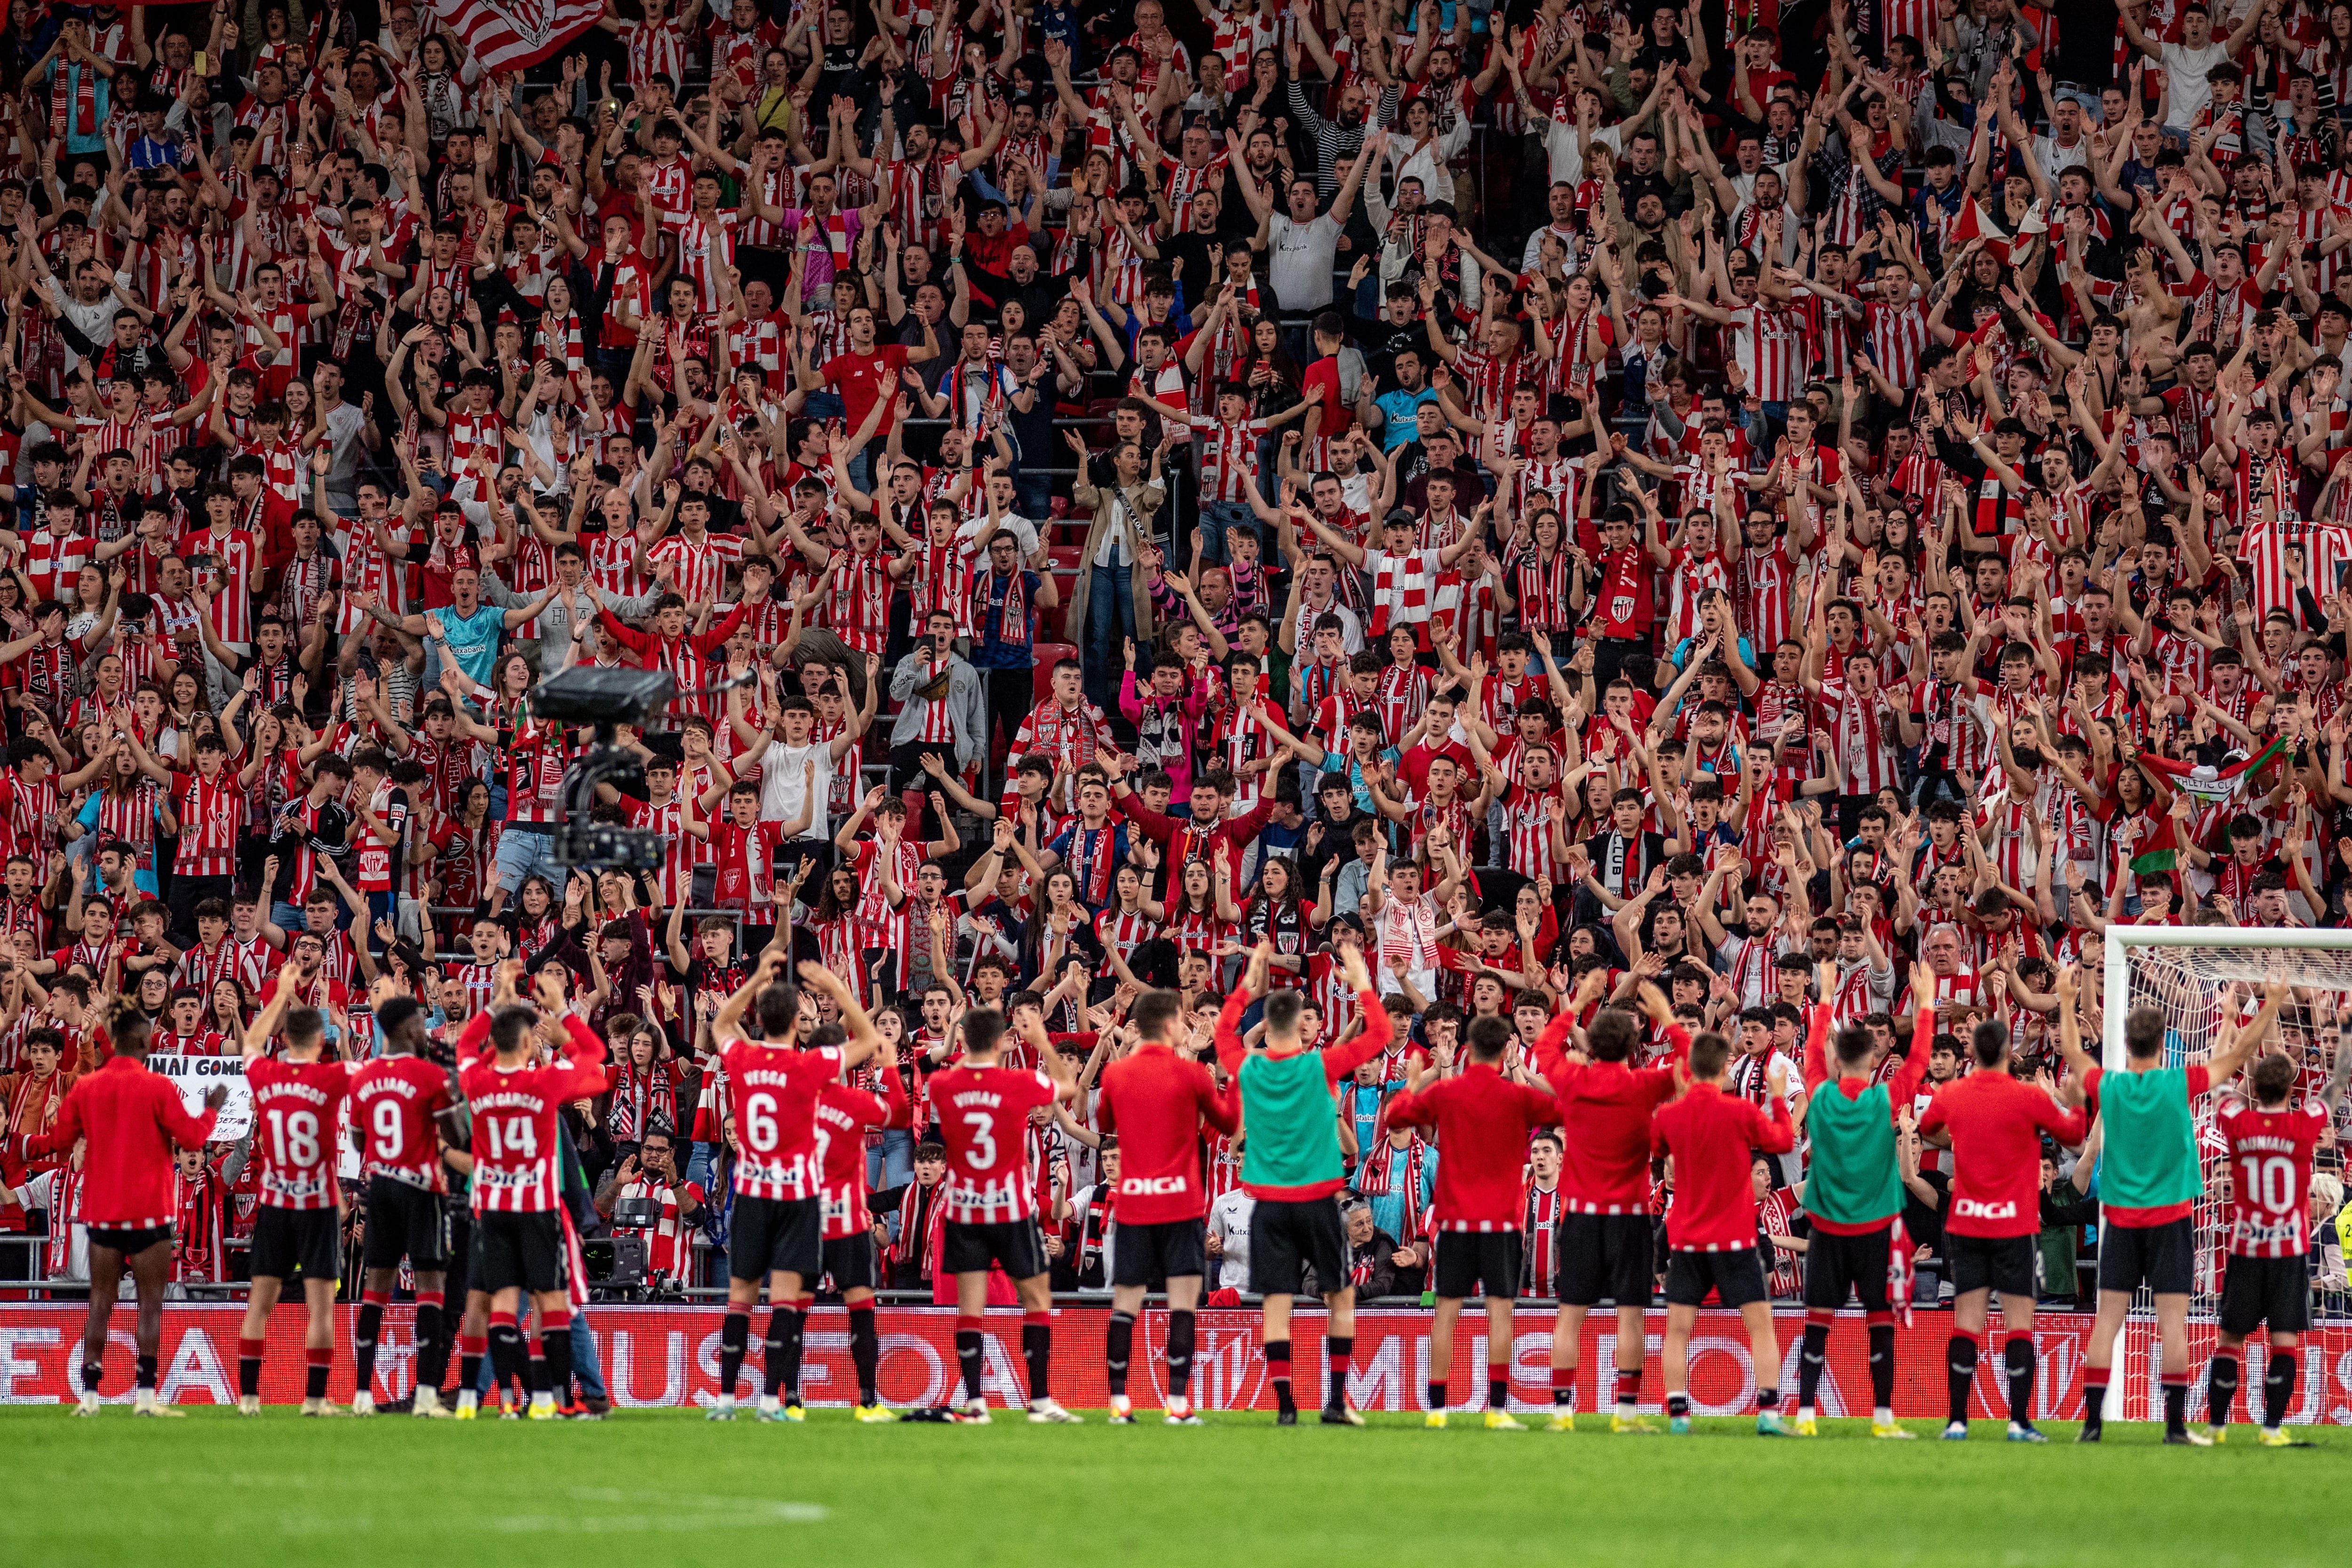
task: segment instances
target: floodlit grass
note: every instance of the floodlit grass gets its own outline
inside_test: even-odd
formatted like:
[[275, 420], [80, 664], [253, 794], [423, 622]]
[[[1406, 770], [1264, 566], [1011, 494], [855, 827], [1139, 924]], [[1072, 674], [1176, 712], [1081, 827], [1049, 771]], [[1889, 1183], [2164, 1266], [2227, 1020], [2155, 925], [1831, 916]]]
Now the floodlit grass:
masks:
[[0, 1563], [248, 1565], [283, 1552], [360, 1564], [487, 1555], [504, 1565], [655, 1560], [664, 1564], [941, 1563], [1215, 1564], [1589, 1561], [1599, 1563], [2090, 1564], [2342, 1564], [2352, 1432], [2306, 1429], [2310, 1449], [2261, 1450], [2245, 1425], [2219, 1450], [2163, 1449], [2153, 1427], [2114, 1427], [2099, 1449], [2073, 1447], [2073, 1428], [2053, 1426], [2049, 1448], [2005, 1445], [1999, 1422], [1979, 1421], [1968, 1447], [1934, 1442], [1935, 1423], [1911, 1422], [1917, 1443], [1872, 1442], [1864, 1422], [1826, 1422], [1820, 1440], [1759, 1441], [1746, 1421], [1704, 1421], [1696, 1438], [1609, 1437], [1604, 1415], [1573, 1435], [1488, 1433], [1460, 1410], [1447, 1432], [1423, 1432], [1419, 1417], [1373, 1416], [1370, 1429], [1275, 1428], [1269, 1416], [1212, 1416], [1203, 1429], [1167, 1429], [1151, 1411], [1132, 1428], [1037, 1428], [1002, 1410], [991, 1428], [854, 1426], [844, 1410], [815, 1410], [804, 1427], [708, 1424], [696, 1414], [633, 1412], [600, 1424], [305, 1420], [282, 1408], [250, 1422], [206, 1406], [176, 1422], [138, 1421], [119, 1406], [86, 1422], [55, 1407], [0, 1407]]

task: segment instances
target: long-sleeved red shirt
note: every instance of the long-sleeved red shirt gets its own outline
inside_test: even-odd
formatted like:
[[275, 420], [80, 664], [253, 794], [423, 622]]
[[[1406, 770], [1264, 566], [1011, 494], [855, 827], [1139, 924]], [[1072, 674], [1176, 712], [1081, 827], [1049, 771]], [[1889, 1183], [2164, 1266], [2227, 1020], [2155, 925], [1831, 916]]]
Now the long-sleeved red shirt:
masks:
[[1275, 804], [1271, 794], [1245, 814], [1212, 826], [1171, 818], [1151, 810], [1137, 793], [1113, 794], [1113, 808], [1132, 821], [1143, 835], [1165, 850], [1164, 867], [1168, 886], [1181, 888], [1182, 868], [1191, 859], [1199, 859], [1213, 867], [1216, 842], [1226, 842], [1229, 851], [1228, 894], [1236, 903], [1243, 902], [1243, 852], [1272, 819]]
[[1118, 1134], [1120, 1175], [1116, 1191], [1117, 1215], [1121, 1224], [1153, 1224], [1201, 1218], [1206, 1214], [1207, 1196], [1201, 1171], [1200, 1139], [1203, 1124], [1229, 1135], [1238, 1124], [1234, 1096], [1220, 1092], [1211, 1071], [1200, 1061], [1178, 1056], [1168, 1044], [1148, 1041], [1102, 1070], [1096, 1113], [1100, 1132]]
[[[1894, 1077], [1886, 1081], [1891, 1118], [1898, 1126], [1904, 1111], [1911, 1105], [1924, 1073], [1937, 1019], [1933, 1008], [1922, 1008], [1916, 1014], [1912, 1045]], [[1831, 1009], [1823, 1005], [1811, 1008], [1811, 1021], [1804, 1052], [1803, 1079], [1810, 1098], [1831, 1078], [1832, 1066], [1826, 1044]], [[1884, 1228], [1885, 1221], [1867, 1224], [1846, 1224], [1811, 1215], [1811, 1228], [1832, 1235], [1864, 1234]], [[1835, 1090], [1849, 1101], [1857, 1099], [1874, 1084], [1872, 1077], [1835, 1079]]]
[[1676, 1092], [1672, 1063], [1686, 1061], [1690, 1035], [1679, 1023], [1666, 1027], [1671, 1062], [1649, 1069], [1634, 1069], [1622, 1062], [1594, 1061], [1580, 1066], [1567, 1062], [1562, 1046], [1577, 1019], [1565, 1012], [1556, 1016], [1538, 1037], [1534, 1049], [1537, 1070], [1554, 1092], [1557, 1122], [1564, 1125], [1565, 1140], [1559, 1189], [1565, 1210], [1577, 1213], [1647, 1214], [1650, 1191], [1649, 1170], [1653, 1113]]
[[2037, 1234], [2040, 1228], [2039, 1207], [2041, 1133], [2048, 1130], [2061, 1144], [2078, 1145], [2087, 1134], [2084, 1112], [2061, 1108], [2043, 1090], [2014, 1079], [2006, 1071], [1980, 1069], [1942, 1087], [1918, 1124], [1922, 1134], [1948, 1127], [1953, 1153], [1952, 1187], [1944, 1228], [1952, 1234], [1994, 1239]]
[[26, 1141], [26, 1157], [70, 1151], [77, 1139], [86, 1136], [80, 1218], [88, 1227], [109, 1229], [154, 1228], [172, 1223], [175, 1214], [173, 1148], [201, 1148], [215, 1125], [215, 1112], [188, 1113], [175, 1086], [134, 1057], [116, 1056], [76, 1080], [50, 1129]]
[[1755, 1246], [1757, 1208], [1751, 1176], [1752, 1151], [1784, 1154], [1794, 1146], [1794, 1132], [1782, 1097], [1769, 1096], [1769, 1116], [1752, 1103], [1725, 1094], [1719, 1085], [1702, 1082], [1692, 1085], [1680, 1099], [1658, 1111], [1652, 1121], [1653, 1151], [1674, 1157], [1674, 1193], [1666, 1218], [1668, 1248], [1679, 1251], [1727, 1251]]
[[1517, 1231], [1522, 1222], [1523, 1176], [1529, 1133], [1557, 1121], [1556, 1103], [1550, 1093], [1507, 1080], [1495, 1065], [1472, 1061], [1460, 1074], [1391, 1099], [1386, 1112], [1391, 1126], [1419, 1124], [1436, 1128], [1441, 1153], [1433, 1199], [1436, 1224], [1444, 1231]]

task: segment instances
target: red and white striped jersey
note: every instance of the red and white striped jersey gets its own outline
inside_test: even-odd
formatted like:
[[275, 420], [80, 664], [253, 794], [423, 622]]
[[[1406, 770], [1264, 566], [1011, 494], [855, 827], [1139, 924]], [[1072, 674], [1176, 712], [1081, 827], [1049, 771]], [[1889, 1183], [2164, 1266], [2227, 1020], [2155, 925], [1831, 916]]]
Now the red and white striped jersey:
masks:
[[947, 1218], [951, 1223], [992, 1224], [1015, 1221], [1036, 1215], [1034, 1186], [1024, 1169], [1024, 1143], [1031, 1110], [1053, 1103], [1058, 1093], [1053, 1079], [1043, 1070], [960, 1064], [933, 1072], [926, 1087], [940, 1124], [947, 1155]]
[[1895, 307], [1871, 301], [1864, 308], [1869, 354], [1889, 383], [1898, 389], [1916, 385], [1919, 362], [1928, 340], [1925, 316], [1915, 298]]
[[1731, 334], [1734, 358], [1746, 375], [1748, 391], [1768, 403], [1791, 402], [1798, 394], [1805, 358], [1802, 313], [1792, 308], [1782, 308], [1761, 302], [1732, 310]]
[[1896, 782], [1896, 747], [1899, 737], [1889, 702], [1882, 690], [1874, 687], [1866, 702], [1848, 685], [1843, 685], [1842, 695], [1830, 707], [1829, 723], [1838, 758], [1846, 779], [1844, 793], [1870, 795]]
[[677, 273], [696, 285], [698, 311], [714, 314], [722, 308], [723, 280], [733, 265], [740, 213], [733, 210], [716, 210], [707, 217], [687, 209], [666, 209], [660, 214], [661, 227], [673, 236], [677, 250]]
[[2323, 1101], [2312, 1096], [2294, 1107], [2268, 1111], [2234, 1098], [2224, 1100], [2215, 1117], [2217, 1130], [2226, 1144], [2231, 1176], [2227, 1246], [2231, 1256], [2249, 1258], [2296, 1258], [2308, 1250], [2309, 1187], [2315, 1145], [2330, 1120]]
[[623, 22], [618, 29], [626, 59], [627, 80], [642, 96], [656, 75], [667, 76], [675, 87], [684, 86], [686, 47], [684, 30], [675, 17], [653, 23], [638, 20]]
[[1094, 916], [1094, 928], [1106, 951], [1106, 959], [1097, 973], [1108, 977], [1116, 974], [1108, 956], [1115, 952], [1121, 962], [1130, 961], [1136, 949], [1160, 933], [1159, 924], [1140, 913], [1108, 908]]
[[363, 1177], [379, 1175], [426, 1191], [439, 1192], [444, 1186], [435, 1113], [451, 1103], [448, 1073], [432, 1062], [414, 1054], [379, 1057], [359, 1069], [351, 1087], [352, 1123], [362, 1141]]
[[265, 1206], [298, 1210], [331, 1209], [336, 1205], [337, 1134], [343, 1100], [352, 1082], [353, 1067], [339, 1060], [302, 1063], [260, 1056], [247, 1063], [246, 1079], [251, 1093], [255, 1151], [260, 1163], [260, 1199]]
[[[569, 1039], [561, 1061], [504, 1068], [492, 1058], [478, 1058], [461, 1069], [460, 1086], [473, 1117], [471, 1202], [473, 1212], [545, 1212], [556, 1209], [562, 1201], [557, 1118], [565, 1103], [603, 1093], [607, 1082], [600, 1060], [604, 1046], [576, 1015], [565, 1014], [563, 1021]], [[488, 1040], [488, 1012], [468, 1024], [467, 1039], [478, 1044]]]
[[729, 564], [742, 560], [746, 543], [738, 536], [706, 534], [700, 541], [690, 540], [681, 532], [661, 539], [646, 551], [649, 564], [672, 563], [675, 590], [688, 601], [716, 601]]
[[1229, 162], [1229, 152], [1220, 152], [1200, 169], [1192, 169], [1177, 159], [1162, 154], [1162, 167], [1166, 172], [1166, 192], [1174, 233], [1189, 233], [1193, 226], [1192, 210], [1194, 198], [1203, 190], [1219, 186]]
[[236, 778], [225, 769], [215, 779], [207, 779], [200, 774], [185, 775], [178, 781], [173, 809], [180, 826], [175, 870], [179, 875], [223, 876], [234, 873], [237, 842], [245, 821], [247, 795]]
[[1734, 595], [1740, 625], [1760, 660], [1791, 634], [1791, 591], [1795, 573], [1784, 540], [1764, 549], [1747, 548], [1741, 553], [1735, 580]]
[[866, 1202], [866, 1129], [905, 1125], [908, 1118], [903, 1082], [897, 1071], [878, 1071], [886, 1094], [829, 1082], [823, 1086], [815, 1109], [812, 1166], [817, 1176], [821, 1204], [821, 1238], [827, 1241], [866, 1234], [871, 1222]]
[[684, 1193], [700, 1207], [708, 1197], [698, 1184], [684, 1183], [675, 1187], [659, 1189], [641, 1178], [623, 1186], [616, 1194], [620, 1199], [658, 1198], [661, 1216], [653, 1228], [619, 1232], [646, 1238], [647, 1248], [647, 1268], [651, 1275], [667, 1282], [685, 1282], [693, 1270], [693, 1239], [698, 1227], [680, 1222], [678, 1198]]
[[1245, 496], [1260, 487], [1258, 441], [1271, 429], [1267, 420], [1248, 418], [1235, 424], [1193, 413], [1186, 421], [1192, 430], [1203, 433], [1200, 447], [1202, 500], [1246, 505]]
[[739, 1039], [729, 1042], [721, 1051], [721, 1063], [734, 1100], [735, 1142], [738, 1156], [732, 1181], [737, 1195], [787, 1202], [814, 1197], [819, 1174], [810, 1167], [816, 1146], [814, 1124], [819, 1093], [839, 1073], [842, 1051], [831, 1047], [810, 1050], [782, 1049]]
[[1553, 855], [1553, 827], [1549, 802], [1560, 797], [1557, 785], [1538, 792], [1522, 784], [1512, 784], [1500, 802], [1507, 838], [1506, 867], [1514, 873], [1543, 885], [1559, 880]]

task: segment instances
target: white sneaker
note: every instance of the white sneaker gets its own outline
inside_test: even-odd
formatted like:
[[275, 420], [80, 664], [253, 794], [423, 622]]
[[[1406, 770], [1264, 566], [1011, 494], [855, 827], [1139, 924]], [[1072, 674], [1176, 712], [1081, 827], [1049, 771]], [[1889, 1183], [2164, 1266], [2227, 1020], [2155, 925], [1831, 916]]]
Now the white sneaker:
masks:
[[239, 1395], [236, 1403], [236, 1409], [239, 1416], [257, 1416], [261, 1414], [261, 1402], [258, 1395]]
[[327, 1417], [342, 1416], [345, 1412], [324, 1397], [314, 1399], [307, 1397], [302, 1402], [299, 1414], [307, 1417]]
[[186, 1413], [167, 1404], [160, 1403], [155, 1390], [142, 1388], [135, 1391], [132, 1413], [134, 1416], [155, 1418], [184, 1418]]
[[362, 1389], [355, 1392], [350, 1406], [350, 1415], [359, 1417], [372, 1416], [377, 1414], [377, 1408], [371, 1391]]
[[707, 1413], [707, 1419], [712, 1421], [733, 1421], [737, 1406], [735, 1396], [731, 1395], [719, 1395]]
[[983, 1397], [968, 1400], [951, 1417], [957, 1424], [971, 1425], [991, 1425], [992, 1418], [989, 1407]]
[[1040, 1401], [1033, 1401], [1028, 1410], [1028, 1420], [1034, 1424], [1083, 1424], [1082, 1416], [1063, 1407], [1055, 1401], [1049, 1398]]
[[412, 1415], [421, 1418], [436, 1418], [446, 1416], [450, 1412], [441, 1405], [437, 1388], [419, 1387], [414, 1396]]
[[1171, 1426], [1196, 1426], [1203, 1425], [1188, 1396], [1173, 1396], [1166, 1401], [1164, 1424]]

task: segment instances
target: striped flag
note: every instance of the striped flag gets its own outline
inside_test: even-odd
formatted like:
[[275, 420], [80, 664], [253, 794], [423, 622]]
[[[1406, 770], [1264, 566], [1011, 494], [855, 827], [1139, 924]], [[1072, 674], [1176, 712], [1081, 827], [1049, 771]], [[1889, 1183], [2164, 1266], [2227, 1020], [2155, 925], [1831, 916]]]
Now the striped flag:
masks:
[[434, 19], [464, 40], [466, 54], [486, 72], [515, 71], [542, 60], [593, 26], [604, 11], [600, 0], [427, 0]]

